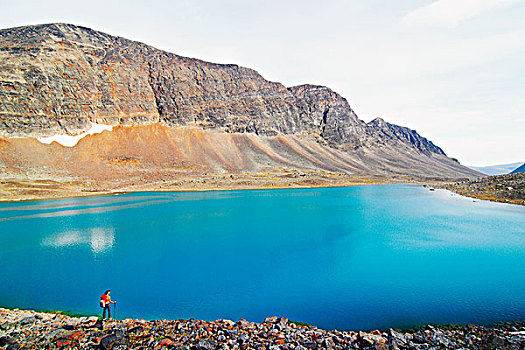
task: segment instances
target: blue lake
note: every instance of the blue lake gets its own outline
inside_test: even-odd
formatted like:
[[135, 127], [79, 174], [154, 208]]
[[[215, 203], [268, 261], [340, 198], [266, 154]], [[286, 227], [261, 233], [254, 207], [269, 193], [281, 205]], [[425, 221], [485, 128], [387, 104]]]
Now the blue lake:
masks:
[[116, 318], [146, 318], [246, 319], [259, 322], [272, 314], [330, 329], [369, 329], [390, 327], [399, 328], [430, 323], [489, 323], [525, 319], [525, 207], [472, 200], [439, 190], [432, 192], [422, 187], [405, 185], [384, 185], [341, 188], [174, 193], [146, 193], [59, 200], [0, 204], [0, 306], [52, 310], [61, 310], [89, 314], [99, 314], [98, 297], [107, 289], [111, 289], [113, 299], [118, 301]]

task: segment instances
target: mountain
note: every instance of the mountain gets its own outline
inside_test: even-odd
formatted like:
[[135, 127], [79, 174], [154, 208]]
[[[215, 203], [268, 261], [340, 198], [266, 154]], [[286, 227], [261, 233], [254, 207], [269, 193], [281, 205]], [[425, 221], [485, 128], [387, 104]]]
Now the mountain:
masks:
[[477, 171], [490, 176], [507, 174], [518, 167], [523, 163], [519, 162], [516, 162], [518, 163], [503, 164], [487, 166], [478, 167], [476, 166], [467, 166], [470, 168]]
[[[455, 160], [447, 157], [443, 150], [413, 130], [388, 123], [379, 118], [367, 123], [358, 118], [344, 97], [324, 86], [304, 85], [289, 87], [265, 79], [254, 70], [231, 64], [215, 64], [162, 51], [141, 43], [70, 24], [48, 24], [0, 30], [0, 167], [6, 174], [57, 178], [61, 176], [88, 179], [99, 177], [111, 182], [119, 180], [119, 176], [136, 176], [138, 181], [156, 181], [169, 175], [159, 176], [159, 172], [192, 174], [258, 172], [274, 169], [329, 171], [364, 175], [468, 178], [480, 176], [478, 172], [461, 165]], [[41, 144], [34, 139], [58, 134], [77, 135], [89, 129], [92, 123], [111, 125], [114, 130], [86, 137], [72, 148]]]
[[511, 174], [520, 173], [524, 173], [525, 171], [525, 163], [523, 164], [517, 168], [510, 172]]

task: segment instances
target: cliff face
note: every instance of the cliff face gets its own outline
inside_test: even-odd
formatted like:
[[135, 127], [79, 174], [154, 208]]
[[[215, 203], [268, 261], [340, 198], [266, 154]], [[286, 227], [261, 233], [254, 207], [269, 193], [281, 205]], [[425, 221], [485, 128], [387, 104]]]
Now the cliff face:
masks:
[[192, 124], [207, 128], [221, 128], [228, 132], [251, 132], [259, 135], [296, 134], [301, 133], [319, 135], [333, 145], [354, 141], [357, 134], [362, 133], [367, 126], [358, 119], [344, 98], [325, 87], [304, 85], [290, 88], [266, 80], [253, 70], [233, 65], [220, 65], [183, 57], [157, 50], [144, 44], [122, 39], [84, 28], [63, 24], [52, 24], [40, 26], [16, 28], [0, 31], [2, 105], [0, 110], [4, 135], [49, 135], [55, 133], [76, 133], [86, 130], [89, 120], [115, 125], [146, 124], [159, 121], [172, 126]]
[[88, 129], [90, 120], [113, 124], [155, 122], [159, 117], [155, 98], [149, 82], [149, 68], [145, 60], [128, 60], [125, 55], [127, 47], [134, 43], [90, 30], [68, 25], [46, 25], [0, 30], [0, 112], [3, 135], [49, 135], [59, 133], [75, 134]]
[[[386, 123], [379, 119], [367, 124], [359, 119], [344, 98], [326, 87], [305, 85], [287, 88], [281, 84], [268, 81], [253, 70], [235, 65], [221, 65], [184, 57], [158, 50], [147, 45], [69, 24], [51, 24], [0, 30], [0, 137], [46, 136], [57, 134], [78, 134], [88, 129], [91, 121], [105, 124], [128, 126], [159, 123], [171, 127], [190, 126], [232, 133], [251, 133], [261, 137], [272, 137], [284, 134], [314, 138], [319, 144], [342, 151], [367, 164], [364, 172], [399, 173], [388, 168], [400, 157], [406, 160], [406, 154], [413, 152], [413, 157], [436, 164], [435, 156], [448, 165], [444, 168], [454, 168], [450, 176], [475, 176], [475, 172], [454, 164], [442, 150], [412, 130]], [[443, 170], [438, 176], [446, 174], [448, 170]], [[429, 170], [429, 175], [438, 174]]]
[[386, 143], [399, 143], [408, 145], [418, 150], [427, 155], [436, 154], [446, 156], [442, 149], [432, 143], [432, 142], [421, 136], [414, 130], [388, 123], [380, 118], [377, 118], [367, 124], [367, 125], [375, 134], [377, 139], [382, 140]]

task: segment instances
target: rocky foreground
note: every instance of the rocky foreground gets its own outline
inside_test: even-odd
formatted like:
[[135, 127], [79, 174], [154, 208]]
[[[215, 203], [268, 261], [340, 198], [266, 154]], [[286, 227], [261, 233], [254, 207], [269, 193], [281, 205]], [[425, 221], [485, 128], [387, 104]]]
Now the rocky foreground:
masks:
[[472, 325], [438, 327], [426, 326], [414, 331], [400, 332], [390, 329], [386, 332], [326, 331], [312, 326], [298, 325], [285, 318], [269, 317], [262, 324], [249, 322], [243, 319], [236, 322], [228, 320], [218, 320], [213, 322], [194, 320], [165, 320], [149, 321], [128, 319], [121, 321], [114, 320], [103, 322], [96, 317], [83, 317], [77, 318], [55, 313], [46, 313], [23, 310], [12, 310], [0, 308], [0, 349], [195, 349], [202, 350], [225, 349], [294, 349], [298, 350], [309, 349], [525, 349], [525, 323], [507, 324], [492, 328]]

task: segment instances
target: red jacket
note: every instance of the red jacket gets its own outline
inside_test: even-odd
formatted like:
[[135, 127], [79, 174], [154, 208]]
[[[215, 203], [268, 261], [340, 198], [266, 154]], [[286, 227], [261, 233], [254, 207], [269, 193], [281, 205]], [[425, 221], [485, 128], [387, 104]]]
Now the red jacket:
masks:
[[106, 294], [102, 294], [100, 298], [100, 306], [103, 307], [104, 307], [111, 302], [110, 296]]

